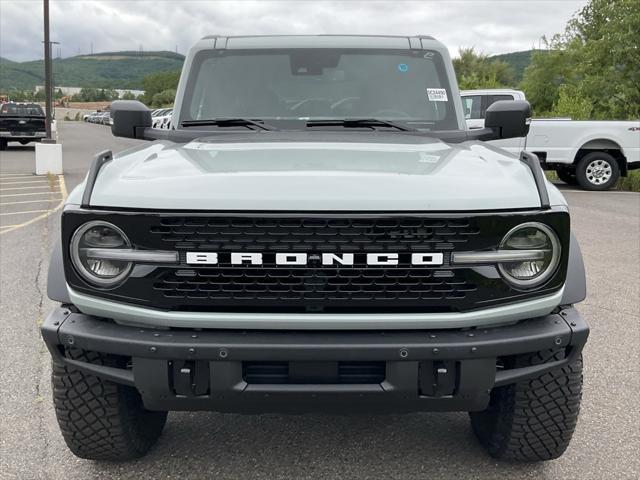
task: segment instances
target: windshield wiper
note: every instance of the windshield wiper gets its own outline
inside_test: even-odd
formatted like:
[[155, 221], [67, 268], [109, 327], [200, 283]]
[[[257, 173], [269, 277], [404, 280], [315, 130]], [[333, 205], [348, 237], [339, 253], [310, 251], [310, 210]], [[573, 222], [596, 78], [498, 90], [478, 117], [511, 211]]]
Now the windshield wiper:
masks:
[[410, 131], [415, 132], [420, 130], [401, 124], [391, 121], [373, 118], [346, 118], [344, 119], [312, 120], [307, 122], [307, 127], [324, 126], [342, 126], [346, 128], [354, 128], [369, 127], [373, 128], [378, 127], [388, 127], [403, 131]]
[[265, 130], [269, 131], [273, 130], [277, 130], [277, 128], [258, 120], [254, 120], [245, 118], [219, 118], [217, 119], [191, 120], [186, 120], [181, 123], [181, 126], [186, 127], [209, 126], [230, 127], [241, 126], [252, 127], [250, 126], [256, 127], [261, 130]]

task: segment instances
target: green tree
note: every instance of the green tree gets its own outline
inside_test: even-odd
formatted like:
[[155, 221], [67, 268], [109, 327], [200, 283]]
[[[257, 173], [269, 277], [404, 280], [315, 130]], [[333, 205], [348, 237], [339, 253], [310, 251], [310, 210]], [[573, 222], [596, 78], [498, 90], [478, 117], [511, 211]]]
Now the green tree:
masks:
[[[141, 101], [148, 105], [155, 105], [154, 98], [157, 95], [170, 90], [174, 90], [173, 97], [177, 88], [180, 75], [180, 70], [175, 71], [161, 72], [150, 75], [146, 77], [142, 80], [143, 88], [145, 92]], [[169, 102], [173, 102], [173, 98]]]
[[[567, 99], [570, 91], [579, 92], [584, 103], [591, 106], [591, 119], [634, 119], [640, 117], [640, 2], [636, 0], [592, 0], [569, 21], [564, 33], [556, 35], [546, 43], [547, 50], [533, 54], [531, 65], [526, 70], [521, 87], [525, 91], [537, 114], [556, 114], [561, 103], [568, 109]], [[560, 102], [560, 95], [564, 91], [565, 98]]]
[[586, 97], [582, 91], [574, 89], [570, 84], [563, 84], [558, 90], [558, 97], [551, 110], [550, 115], [556, 117], [568, 117], [574, 120], [587, 120], [592, 118], [593, 110], [593, 106]]
[[504, 60], [494, 60], [482, 53], [476, 53], [474, 48], [461, 48], [459, 51], [459, 57], [454, 59], [453, 62], [459, 86], [462, 89], [496, 88], [505, 87], [513, 87], [515, 84], [515, 74], [509, 65]]
[[150, 105], [154, 107], [165, 107], [173, 105], [175, 97], [176, 91], [175, 89], [168, 89], [153, 95]]

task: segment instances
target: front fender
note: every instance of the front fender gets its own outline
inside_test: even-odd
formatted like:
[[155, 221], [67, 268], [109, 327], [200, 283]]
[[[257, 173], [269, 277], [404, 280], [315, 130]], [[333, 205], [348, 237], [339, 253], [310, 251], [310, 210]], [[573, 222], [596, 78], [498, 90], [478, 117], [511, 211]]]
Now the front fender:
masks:
[[561, 302], [562, 305], [571, 305], [583, 301], [586, 297], [586, 276], [584, 264], [580, 248], [578, 242], [573, 233], [571, 233], [569, 253], [568, 268], [564, 292]]
[[49, 267], [47, 281], [47, 295], [51, 300], [67, 304], [72, 302], [71, 301], [68, 294], [64, 269], [62, 249], [61, 241], [58, 239], [55, 244], [52, 252]]

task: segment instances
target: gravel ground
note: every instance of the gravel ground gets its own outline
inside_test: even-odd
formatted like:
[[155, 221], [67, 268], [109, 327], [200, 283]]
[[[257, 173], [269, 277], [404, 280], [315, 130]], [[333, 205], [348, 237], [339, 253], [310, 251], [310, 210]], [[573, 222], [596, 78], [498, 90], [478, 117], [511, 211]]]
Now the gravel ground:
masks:
[[[593, 329], [585, 354], [585, 388], [580, 421], [571, 446], [562, 458], [548, 463], [522, 465], [496, 462], [485, 454], [473, 437], [466, 413], [343, 417], [319, 415], [295, 416], [270, 415], [250, 416], [208, 413], [172, 413], [159, 443], [145, 459], [123, 464], [104, 463], [79, 460], [67, 451], [54, 418], [49, 379], [51, 361], [38, 333], [38, 325], [54, 305], [45, 297], [48, 254], [59, 231], [59, 211], [44, 219], [0, 235], [0, 308], [2, 315], [0, 373], [0, 479], [182, 478], [307, 478], [492, 479], [496, 478], [547, 479], [635, 479], [640, 477], [639, 381], [640, 313], [640, 194], [611, 192], [595, 193], [564, 189], [572, 210], [573, 228], [581, 244], [587, 268], [589, 293], [587, 300], [578, 306]], [[112, 138], [106, 126], [61, 122], [59, 129], [64, 148], [65, 182], [69, 191], [82, 180], [93, 153], [109, 147], [118, 152], [139, 142]], [[33, 170], [34, 154], [32, 148], [15, 148], [1, 154], [0, 173], [29, 173]]]

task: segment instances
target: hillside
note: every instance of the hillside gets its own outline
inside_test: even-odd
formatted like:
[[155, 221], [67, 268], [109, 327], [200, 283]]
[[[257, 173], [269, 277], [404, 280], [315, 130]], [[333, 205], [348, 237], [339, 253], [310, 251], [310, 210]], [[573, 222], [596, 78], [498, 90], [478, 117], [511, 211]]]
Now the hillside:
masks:
[[524, 71], [531, 61], [531, 56], [537, 50], [528, 50], [526, 51], [513, 52], [509, 53], [491, 56], [490, 59], [502, 60], [509, 64], [513, 70], [515, 74], [517, 82], [521, 82]]
[[[171, 52], [126, 52], [112, 52], [84, 55], [61, 59], [53, 59], [54, 82], [58, 85], [78, 87], [111, 88], [123, 88], [142, 89], [142, 79], [149, 74], [180, 69], [185, 56]], [[0, 62], [0, 90], [15, 88], [22, 90], [28, 90], [44, 83], [44, 60], [21, 62], [14, 62], [1, 57]]]

